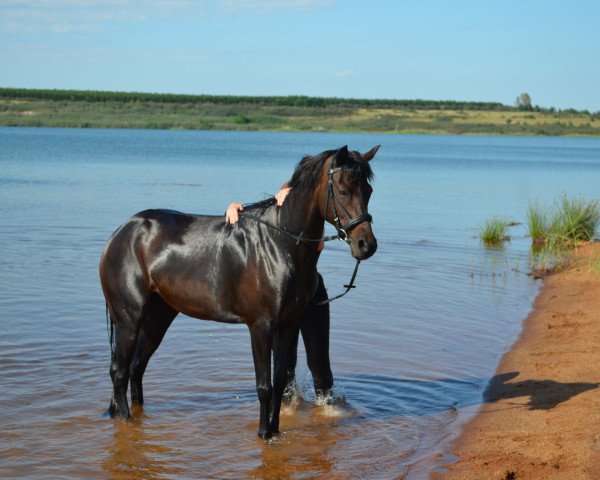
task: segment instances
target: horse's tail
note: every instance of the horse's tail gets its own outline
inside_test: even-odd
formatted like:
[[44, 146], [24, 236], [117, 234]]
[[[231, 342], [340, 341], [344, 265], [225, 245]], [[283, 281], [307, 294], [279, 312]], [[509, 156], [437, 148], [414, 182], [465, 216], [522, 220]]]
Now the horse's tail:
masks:
[[111, 353], [111, 355], [114, 350], [114, 327], [113, 323], [110, 318], [109, 311], [108, 303], [106, 303], [106, 311], [107, 327], [107, 331], [109, 338], [109, 342]]

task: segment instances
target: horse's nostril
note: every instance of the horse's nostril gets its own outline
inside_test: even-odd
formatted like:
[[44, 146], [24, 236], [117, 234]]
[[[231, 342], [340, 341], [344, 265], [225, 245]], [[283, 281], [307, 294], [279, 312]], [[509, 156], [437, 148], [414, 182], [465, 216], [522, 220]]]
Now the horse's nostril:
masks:
[[367, 242], [365, 240], [361, 239], [358, 242], [358, 246], [360, 251], [364, 253], [365, 253], [369, 250], [369, 246]]

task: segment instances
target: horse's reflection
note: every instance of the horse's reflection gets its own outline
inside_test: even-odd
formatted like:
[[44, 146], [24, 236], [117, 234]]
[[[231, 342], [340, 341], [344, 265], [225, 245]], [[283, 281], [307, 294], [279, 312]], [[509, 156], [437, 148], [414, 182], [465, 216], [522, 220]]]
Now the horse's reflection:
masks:
[[181, 468], [179, 463], [172, 461], [177, 457], [169, 446], [169, 436], [174, 435], [168, 432], [158, 431], [154, 428], [150, 428], [145, 425], [145, 417], [142, 409], [135, 406], [132, 410], [133, 418], [129, 421], [121, 420], [114, 422], [114, 432], [106, 447], [108, 455], [102, 463], [102, 467], [107, 477], [111, 479], [158, 478], [169, 476], [176, 476], [184, 472]]

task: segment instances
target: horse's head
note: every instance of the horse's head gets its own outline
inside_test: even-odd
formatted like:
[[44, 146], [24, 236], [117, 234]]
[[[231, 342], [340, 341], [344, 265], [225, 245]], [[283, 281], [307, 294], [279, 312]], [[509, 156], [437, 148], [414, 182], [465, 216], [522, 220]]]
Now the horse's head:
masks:
[[372, 256], [377, 248], [377, 242], [371, 227], [372, 216], [368, 213], [368, 204], [372, 191], [370, 183], [373, 175], [369, 162], [375, 155], [380, 146], [377, 146], [363, 154], [348, 151], [347, 147], [342, 147], [331, 155], [330, 159], [324, 162], [322, 186], [325, 181], [327, 186], [321, 190], [322, 212], [325, 219], [336, 227], [341, 238], [346, 240], [349, 244], [353, 255], [356, 259], [363, 260]]

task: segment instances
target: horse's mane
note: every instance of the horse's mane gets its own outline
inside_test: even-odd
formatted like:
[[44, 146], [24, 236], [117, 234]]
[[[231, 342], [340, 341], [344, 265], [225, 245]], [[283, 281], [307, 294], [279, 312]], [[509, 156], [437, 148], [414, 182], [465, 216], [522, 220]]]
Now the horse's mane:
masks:
[[[324, 164], [329, 158], [336, 154], [338, 150], [328, 150], [314, 156], [304, 156], [296, 166], [291, 179], [288, 183], [288, 186], [292, 187], [294, 192], [302, 196], [309, 193], [315, 189], [321, 180]], [[342, 165], [344, 172], [348, 173], [352, 180], [364, 178], [370, 181], [375, 177], [368, 161], [364, 160], [361, 154], [356, 151], [349, 151], [347, 158], [343, 160]], [[264, 214], [268, 209], [276, 204], [275, 197], [271, 197], [264, 200], [249, 204], [244, 205], [245, 210], [251, 209], [260, 215]]]
[[[290, 181], [288, 185], [301, 194], [305, 194], [313, 191], [321, 180], [324, 163], [329, 158], [337, 153], [337, 150], [329, 150], [315, 156], [304, 156], [297, 165]], [[370, 182], [374, 175], [368, 161], [364, 160], [359, 152], [349, 150], [347, 159], [344, 159], [341, 166], [345, 172], [349, 174], [350, 178], [354, 180], [361, 178], [365, 178]]]

